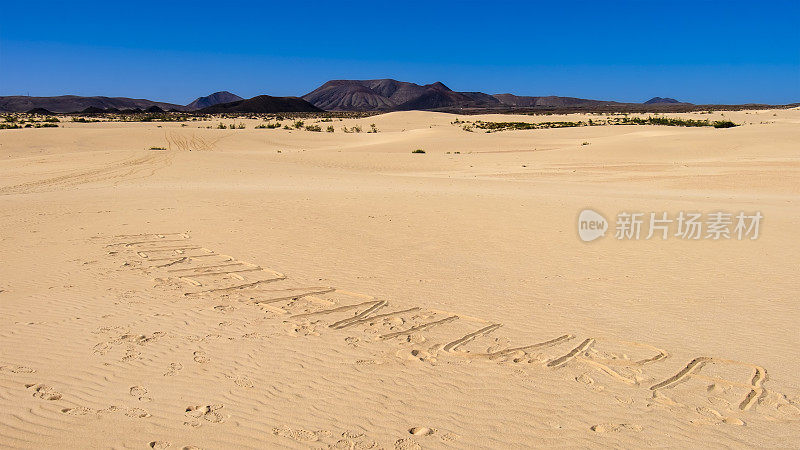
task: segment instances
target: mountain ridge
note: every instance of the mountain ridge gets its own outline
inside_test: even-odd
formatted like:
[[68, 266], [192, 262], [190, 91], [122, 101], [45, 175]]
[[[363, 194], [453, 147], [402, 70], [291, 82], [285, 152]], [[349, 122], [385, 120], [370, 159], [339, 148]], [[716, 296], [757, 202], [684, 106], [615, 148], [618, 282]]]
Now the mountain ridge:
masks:
[[185, 106], [191, 110], [199, 110], [210, 106], [242, 100], [245, 100], [241, 97], [228, 91], [219, 91], [206, 96], [200, 97]]
[[275, 97], [267, 95], [261, 95], [247, 99], [243, 99], [231, 102], [217, 104], [198, 110], [198, 112], [206, 114], [231, 113], [266, 113], [289, 112], [319, 112], [323, 111], [301, 98], [295, 97]]

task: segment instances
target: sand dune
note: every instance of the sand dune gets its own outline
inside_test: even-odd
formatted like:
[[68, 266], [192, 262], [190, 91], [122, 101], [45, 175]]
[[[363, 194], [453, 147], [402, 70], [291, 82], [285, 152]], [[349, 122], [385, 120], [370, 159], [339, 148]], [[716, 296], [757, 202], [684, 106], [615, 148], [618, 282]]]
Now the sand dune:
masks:
[[[58, 448], [489, 448], [563, 446], [641, 446], [792, 447], [800, 440], [797, 285], [800, 176], [800, 109], [673, 115], [743, 123], [731, 129], [648, 126], [608, 126], [484, 133], [463, 131], [458, 120], [531, 121], [574, 120], [582, 116], [456, 116], [442, 113], [402, 112], [318, 124], [335, 126], [335, 133], [253, 128], [259, 121], [243, 119], [246, 129], [207, 129], [220, 120], [186, 123], [62, 123], [59, 129], [0, 130], [0, 255], [0, 446]], [[615, 240], [612, 234], [589, 244], [577, 238], [576, 217], [586, 207], [612, 218], [619, 212], [760, 211], [765, 219], [758, 240]], [[374, 123], [379, 133], [343, 133], [340, 128]]]

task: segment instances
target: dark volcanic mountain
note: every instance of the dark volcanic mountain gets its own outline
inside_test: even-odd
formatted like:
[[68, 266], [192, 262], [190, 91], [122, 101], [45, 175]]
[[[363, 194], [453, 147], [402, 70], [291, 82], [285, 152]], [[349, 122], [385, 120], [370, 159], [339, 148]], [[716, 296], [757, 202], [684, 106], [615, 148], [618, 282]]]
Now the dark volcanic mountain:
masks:
[[598, 106], [621, 105], [621, 103], [610, 101], [593, 100], [570, 97], [548, 96], [519, 96], [511, 94], [495, 94], [493, 97], [500, 101], [505, 106], [530, 108], [537, 107], [593, 107]]
[[202, 109], [210, 106], [242, 100], [243, 98], [227, 91], [219, 91], [207, 96], [198, 98], [186, 106], [186, 108], [192, 111]]
[[4, 96], [0, 97], [0, 112], [24, 112], [33, 109], [40, 108], [57, 113], [66, 113], [83, 111], [89, 108], [100, 110], [146, 109], [156, 106], [165, 111], [169, 110], [186, 111], [185, 106], [142, 99], [135, 99], [120, 97], [85, 97], [71, 95], [48, 97]]
[[414, 110], [426, 110], [446, 108], [525, 108], [544, 107], [548, 108], [567, 107], [590, 107], [622, 105], [616, 102], [552, 96], [540, 97], [518, 96], [511, 94], [490, 95], [482, 92], [459, 92], [453, 91], [440, 82], [427, 85], [421, 85], [389, 79], [377, 80], [332, 80], [302, 97], [318, 107], [327, 110], [368, 111]]
[[480, 93], [463, 93], [453, 91], [440, 82], [424, 85], [390, 79], [380, 79], [376, 80], [331, 80], [315, 90], [303, 96], [303, 98], [321, 109], [330, 110], [361, 111], [375, 111], [429, 109], [449, 107], [490, 107], [499, 103], [490, 96]]
[[220, 113], [266, 113], [289, 112], [318, 112], [322, 110], [301, 98], [293, 97], [274, 97], [266, 95], [262, 95], [245, 100], [241, 100], [209, 106], [198, 111], [198, 112], [215, 114]]
[[677, 104], [684, 103], [679, 101], [672, 98], [653, 97], [653, 98], [647, 101], [643, 102], [643, 104]]

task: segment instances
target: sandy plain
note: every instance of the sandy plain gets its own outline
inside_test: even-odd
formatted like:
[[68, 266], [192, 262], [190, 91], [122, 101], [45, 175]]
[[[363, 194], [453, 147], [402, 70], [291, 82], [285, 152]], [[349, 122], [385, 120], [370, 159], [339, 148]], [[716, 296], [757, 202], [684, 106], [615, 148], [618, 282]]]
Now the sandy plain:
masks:
[[[463, 116], [424, 112], [402, 112], [333, 122], [335, 133], [253, 129], [261, 121], [244, 119], [245, 130], [206, 129], [220, 120], [185, 123], [63, 123], [55, 129], [0, 130], [0, 447], [229, 448], [505, 448], [539, 446], [796, 447], [800, 439], [800, 311], [797, 306], [800, 259], [800, 109], [676, 114], [695, 119], [729, 119], [743, 126], [727, 129], [656, 126], [609, 126], [497, 132], [467, 132], [453, 120], [519, 121], [585, 120], [591, 116]], [[680, 238], [617, 240], [613, 231], [589, 244], [578, 239], [577, 216], [588, 207], [612, 221], [619, 212], [742, 212], [764, 214], [758, 239], [685, 240]], [[379, 133], [342, 133], [340, 127], [373, 124]]]

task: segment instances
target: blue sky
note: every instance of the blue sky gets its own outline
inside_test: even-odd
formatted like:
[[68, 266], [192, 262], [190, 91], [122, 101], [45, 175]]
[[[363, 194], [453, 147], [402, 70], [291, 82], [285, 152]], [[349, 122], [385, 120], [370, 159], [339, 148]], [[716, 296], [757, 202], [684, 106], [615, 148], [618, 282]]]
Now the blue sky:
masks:
[[800, 1], [630, 1], [510, 2], [484, 0], [479, 2], [319, 2], [121, 2], [95, 1], [47, 2], [5, 2], [0, 11], [0, 95], [97, 95], [137, 97], [186, 104], [198, 96], [225, 89], [247, 98], [256, 95], [303, 95], [330, 79], [392, 78], [424, 84], [440, 80], [454, 90], [527, 95], [555, 95], [638, 102], [662, 95], [696, 103], [800, 103]]

